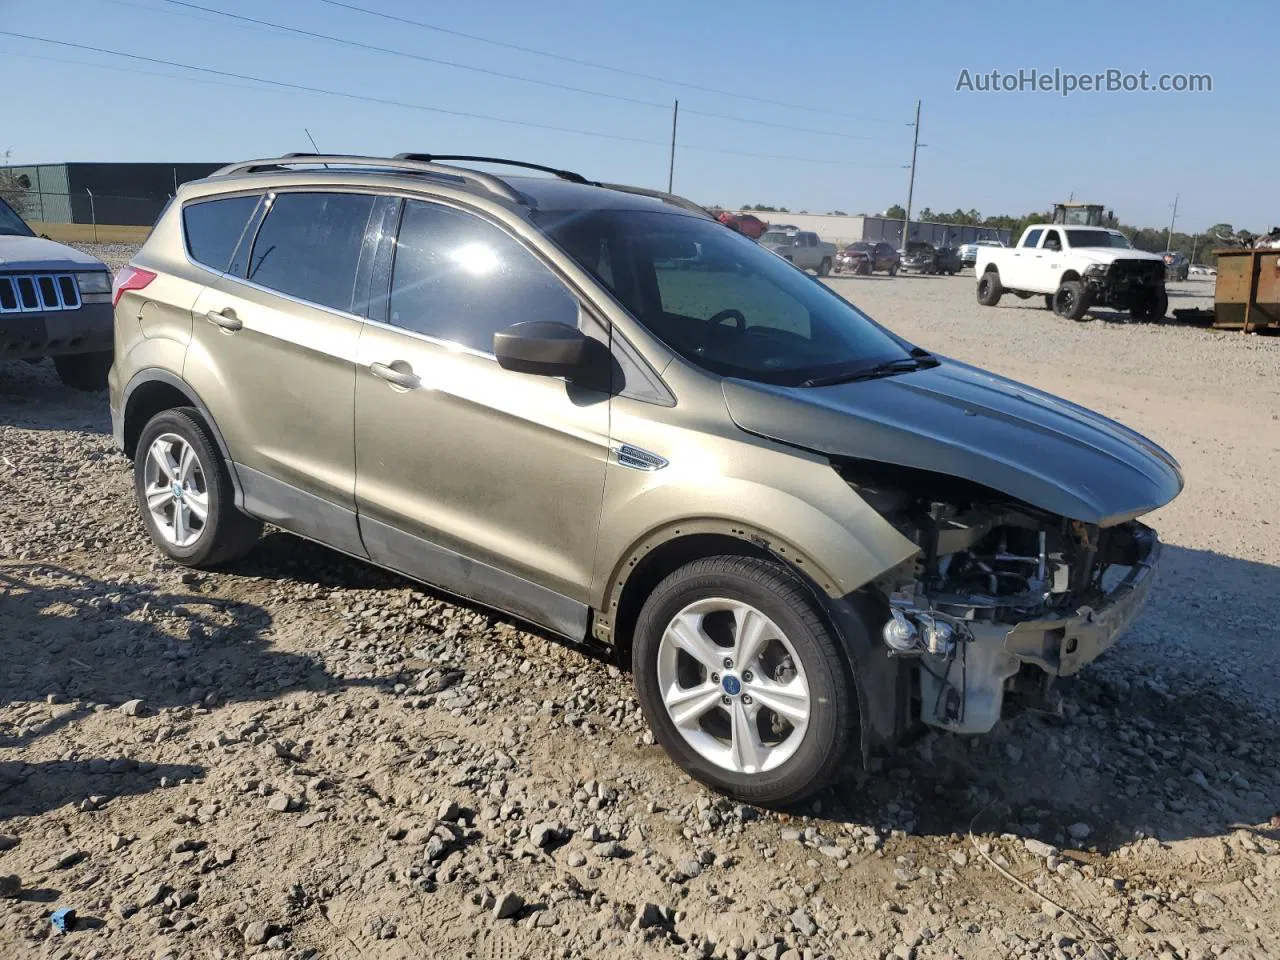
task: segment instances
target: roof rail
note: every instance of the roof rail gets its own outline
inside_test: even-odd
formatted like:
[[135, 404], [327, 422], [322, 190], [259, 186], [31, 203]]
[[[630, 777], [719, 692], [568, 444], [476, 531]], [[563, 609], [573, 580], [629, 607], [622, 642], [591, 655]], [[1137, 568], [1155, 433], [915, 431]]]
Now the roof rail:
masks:
[[464, 155], [437, 155], [422, 153], [401, 153], [396, 155], [396, 160], [412, 160], [429, 163], [441, 161], [481, 162], [518, 167], [552, 174], [563, 180], [586, 185], [599, 185], [574, 172], [533, 163], [501, 158]]
[[492, 194], [514, 203], [524, 203], [525, 199], [499, 178], [492, 175], [457, 167], [438, 164], [406, 156], [384, 158], [356, 155], [299, 153], [289, 153], [280, 157], [247, 161], [231, 164], [211, 173], [210, 177], [228, 176], [239, 173], [250, 173], [284, 169], [305, 165], [309, 166], [366, 167], [373, 169], [385, 169], [452, 177], [480, 186]]
[[702, 215], [714, 220], [717, 219], [708, 210], [693, 202], [677, 195], [657, 190], [627, 185], [608, 183], [594, 184], [608, 189], [636, 195], [651, 197], [693, 213]]

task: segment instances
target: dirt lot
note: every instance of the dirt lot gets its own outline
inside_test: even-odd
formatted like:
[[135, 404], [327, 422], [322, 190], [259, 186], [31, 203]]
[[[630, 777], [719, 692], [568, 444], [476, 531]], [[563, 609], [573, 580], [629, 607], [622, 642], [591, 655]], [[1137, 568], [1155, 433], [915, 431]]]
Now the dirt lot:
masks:
[[[1279, 630], [1271, 610], [1280, 594], [1280, 340], [1118, 322], [1114, 315], [1076, 325], [1020, 300], [983, 310], [967, 277], [833, 279], [831, 284], [919, 344], [1092, 405], [1150, 435], [1183, 461], [1187, 491], [1152, 519], [1168, 545], [1164, 570], [1141, 621], [1123, 644], [1065, 689], [1061, 713], [1019, 714], [986, 738], [925, 737], [888, 770], [849, 779], [790, 817], [727, 803], [687, 781], [651, 743], [626, 678], [598, 649], [579, 650], [276, 531], [234, 570], [194, 574], [158, 559], [135, 516], [128, 465], [111, 447], [105, 398], [63, 390], [47, 364], [0, 367], [0, 957], [155, 958], [695, 957], [742, 958], [1122, 957], [1191, 960], [1280, 956]], [[77, 909], [80, 925], [63, 937], [48, 918], [59, 905]], [[1210, 294], [1209, 284], [1186, 283], [1174, 305]]]

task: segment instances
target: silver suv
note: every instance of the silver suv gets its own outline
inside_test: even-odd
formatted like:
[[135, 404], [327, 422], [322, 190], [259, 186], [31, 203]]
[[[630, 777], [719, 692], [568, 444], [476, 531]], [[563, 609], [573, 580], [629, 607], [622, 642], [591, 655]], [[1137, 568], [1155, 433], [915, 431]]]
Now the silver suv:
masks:
[[579, 641], [590, 635], [630, 659], [641, 704], [658, 740], [691, 775], [744, 801], [789, 804], [823, 787], [852, 754], [880, 753], [921, 723], [964, 734], [988, 731], [1000, 715], [1003, 692], [1019, 673], [1072, 674], [1108, 647], [1141, 605], [1159, 549], [1155, 535], [1134, 519], [1174, 498], [1183, 484], [1177, 463], [1158, 446], [1119, 425], [1064, 401], [931, 353], [874, 322], [822, 283], [680, 200], [534, 166], [543, 175], [498, 176], [418, 154], [387, 158], [297, 155], [234, 165], [182, 188], [131, 265], [118, 276], [111, 400], [115, 440], [134, 461], [138, 509], [159, 550], [193, 567], [228, 563], [252, 549], [264, 521]]

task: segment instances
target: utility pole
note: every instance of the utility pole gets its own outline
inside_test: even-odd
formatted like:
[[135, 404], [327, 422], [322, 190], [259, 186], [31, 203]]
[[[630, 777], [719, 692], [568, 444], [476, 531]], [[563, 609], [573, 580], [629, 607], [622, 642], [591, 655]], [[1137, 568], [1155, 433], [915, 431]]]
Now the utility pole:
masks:
[[920, 119], [921, 101], [917, 99], [917, 104], [914, 125], [913, 148], [910, 169], [909, 188], [903, 228], [902, 249], [906, 251], [909, 240], [909, 228], [913, 195], [915, 171], [919, 141]]
[[1191, 261], [1192, 263], [1196, 262], [1195, 257], [1198, 244], [1198, 234], [1193, 235], [1193, 246], [1191, 256]]
[[671, 144], [669, 166], [668, 193], [673, 192], [674, 163], [676, 146], [677, 125], [678, 117], [678, 98], [674, 102], [672, 125]]
[[1167, 233], [1166, 252], [1169, 252], [1171, 248], [1171, 238], [1174, 225], [1176, 219], [1179, 196], [1180, 195], [1176, 194], [1169, 228]]

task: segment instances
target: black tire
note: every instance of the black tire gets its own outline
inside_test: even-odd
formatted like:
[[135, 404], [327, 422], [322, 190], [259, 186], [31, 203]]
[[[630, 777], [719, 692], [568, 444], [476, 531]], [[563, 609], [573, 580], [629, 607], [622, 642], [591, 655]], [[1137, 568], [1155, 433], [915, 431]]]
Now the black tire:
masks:
[[1053, 305], [1054, 312], [1061, 317], [1075, 321], [1091, 319], [1087, 315], [1092, 302], [1088, 290], [1082, 280], [1067, 280], [1062, 282], [1054, 296]]
[[890, 267], [887, 272], [890, 277], [896, 277], [899, 271], [899, 266], [895, 264]]
[[108, 350], [99, 352], [53, 356], [53, 360], [55, 368], [61, 381], [65, 386], [78, 390], [92, 392], [106, 390], [108, 374], [113, 360], [113, 352]]
[[[234, 490], [226, 464], [207, 426], [195, 408], [183, 407], [163, 411], [152, 418], [142, 430], [134, 456], [134, 480], [135, 494], [142, 519], [153, 542], [170, 559], [189, 567], [210, 568], [239, 559], [252, 550], [259, 540], [263, 524], [236, 509]], [[144, 471], [151, 447], [156, 438], [166, 433], [176, 435], [194, 449], [205, 482], [208, 504], [207, 518], [196, 540], [186, 547], [170, 543], [161, 532], [146, 502]]]
[[1000, 300], [1004, 291], [998, 273], [994, 270], [988, 270], [978, 279], [977, 288], [977, 298], [979, 303], [985, 306], [996, 306]]
[[[685, 772], [712, 788], [744, 802], [781, 807], [793, 806], [825, 787], [841, 769], [856, 738], [857, 716], [856, 692], [840, 644], [829, 629], [811, 593], [792, 573], [774, 562], [756, 558], [718, 556], [692, 562], [663, 579], [646, 600], [636, 625], [632, 656], [634, 677], [641, 706], [658, 742]], [[794, 649], [809, 685], [811, 717], [796, 752], [774, 769], [759, 773], [739, 773], [717, 765], [696, 752], [677, 730], [662, 699], [657, 676], [657, 662], [662, 635], [675, 615], [694, 601], [708, 598], [723, 598], [748, 603], [773, 620]]]
[[1168, 310], [1168, 296], [1166, 291], [1162, 288], [1145, 297], [1139, 302], [1133, 305], [1130, 310], [1131, 317], [1136, 320], [1150, 322], [1157, 322], [1164, 319]]
[[817, 273], [818, 277], [825, 277], [831, 274], [832, 262], [829, 258], [823, 258], [818, 268]]
[[1052, 311], [1054, 308], [1054, 294], [1044, 294], [1044, 301], [1045, 309]]

